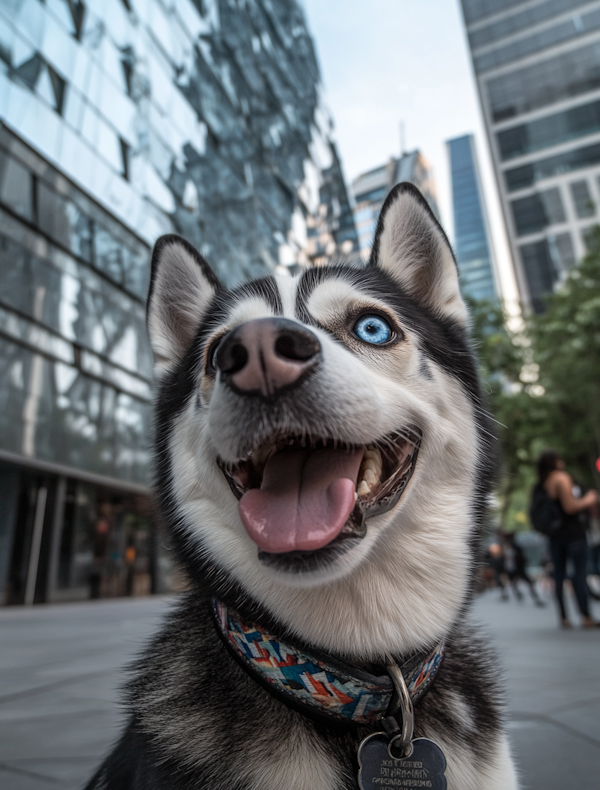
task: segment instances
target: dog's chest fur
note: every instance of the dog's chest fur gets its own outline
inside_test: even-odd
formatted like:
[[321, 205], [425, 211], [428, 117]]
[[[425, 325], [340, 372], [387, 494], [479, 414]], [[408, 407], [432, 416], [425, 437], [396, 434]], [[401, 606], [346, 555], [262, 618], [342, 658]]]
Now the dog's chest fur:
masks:
[[[139, 775], [131, 785], [121, 785], [123, 766], [116, 760], [106, 764], [100, 787], [130, 787], [134, 790], [150, 787], [179, 789], [194, 787], [216, 790], [283, 790], [357, 790], [357, 747], [364, 736], [378, 728], [333, 725], [329, 727], [295, 712], [254, 682], [228, 654], [207, 614], [210, 602], [195, 594], [188, 597], [147, 651], [127, 691], [133, 722], [121, 748], [138, 753]], [[501, 734], [498, 684], [489, 651], [469, 628], [457, 629], [448, 637], [445, 659], [432, 688], [415, 709], [415, 736], [427, 736], [443, 746], [448, 764], [446, 773], [451, 790], [507, 790], [515, 786], [505, 743]], [[489, 772], [490, 764], [499, 767], [505, 762], [500, 785], [497, 771]]]

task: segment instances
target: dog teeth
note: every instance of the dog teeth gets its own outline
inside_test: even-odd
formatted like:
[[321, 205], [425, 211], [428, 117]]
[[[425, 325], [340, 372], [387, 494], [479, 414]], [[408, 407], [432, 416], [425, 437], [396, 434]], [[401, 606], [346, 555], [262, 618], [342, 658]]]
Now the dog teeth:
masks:
[[368, 483], [364, 480], [359, 484], [357, 491], [358, 495], [360, 496], [364, 496], [369, 494], [371, 490], [371, 489]]
[[359, 474], [359, 483], [357, 489], [358, 496], [368, 496], [379, 484], [382, 472], [382, 460], [380, 451], [376, 448], [372, 446], [368, 446], [364, 454]]

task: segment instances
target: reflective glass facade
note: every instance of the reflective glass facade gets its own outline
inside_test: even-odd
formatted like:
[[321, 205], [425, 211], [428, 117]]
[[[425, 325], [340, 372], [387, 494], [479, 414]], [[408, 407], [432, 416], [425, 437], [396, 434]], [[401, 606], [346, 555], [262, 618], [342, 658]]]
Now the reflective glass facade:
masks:
[[600, 2], [577, 0], [462, 0], [462, 5], [516, 271], [522, 300], [535, 310], [543, 309], [543, 297], [563, 279], [567, 267], [585, 253], [585, 239], [591, 226], [598, 222], [600, 159]]
[[459, 271], [462, 292], [475, 299], [494, 299], [498, 297], [498, 291], [495, 283], [493, 255], [483, 194], [478, 167], [473, 135], [467, 135], [447, 141], [450, 165], [454, 227], [454, 249]]
[[151, 246], [161, 232], [179, 232], [201, 249], [227, 285], [283, 267], [302, 267], [357, 250], [354, 218], [332, 134], [332, 120], [323, 104], [316, 56], [297, 0], [232, 4], [225, 0], [86, 0], [0, 0], [0, 427], [0, 512], [7, 515], [0, 520], [0, 604], [141, 593], [163, 588], [170, 573], [149, 502], [151, 359], [144, 318]]
[[[343, 209], [348, 200], [343, 178], [331, 177], [340, 167], [332, 141], [332, 121], [322, 101], [318, 66], [302, 10], [297, 0], [256, 0], [241, 4], [220, 0], [95, 0], [73, 3], [62, 0], [0, 0], [0, 120], [149, 245], [163, 232], [178, 231], [199, 247], [228, 285], [273, 269], [277, 264], [302, 265], [331, 252], [352, 253], [357, 243], [351, 219]], [[306, 236], [320, 222], [319, 243]]]
[[[147, 289], [149, 247], [62, 175], [3, 125], [0, 133], [0, 418], [0, 603], [15, 604], [123, 594], [141, 594], [163, 588], [169, 573], [159, 572], [165, 564], [158, 551], [147, 486], [150, 435], [151, 357], [146, 337], [143, 299]], [[84, 497], [88, 502], [85, 540], [80, 527], [73, 527], [69, 502]]]

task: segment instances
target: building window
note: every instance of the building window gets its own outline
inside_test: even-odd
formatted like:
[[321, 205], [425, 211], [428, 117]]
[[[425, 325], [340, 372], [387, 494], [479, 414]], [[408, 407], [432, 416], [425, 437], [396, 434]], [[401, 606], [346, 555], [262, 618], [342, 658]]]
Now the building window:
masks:
[[86, 9], [84, 4], [78, 0], [68, 0], [68, 4], [72, 19], [73, 25], [73, 35], [77, 40], [81, 40], [81, 36]]
[[382, 201], [385, 199], [387, 192], [387, 187], [381, 187], [362, 194], [356, 196], [355, 200], [357, 205], [366, 202], [371, 202]]
[[472, 51], [501, 39], [546, 20], [572, 10], [576, 7], [589, 4], [589, 0], [547, 0], [531, 8], [513, 14], [470, 33], [469, 40]]
[[548, 237], [549, 248], [556, 265], [555, 269], [565, 272], [572, 267], [575, 261], [575, 256], [571, 237], [571, 233], [565, 233]]
[[600, 100], [592, 103], [573, 108], [532, 122], [508, 129], [497, 134], [498, 143], [502, 159], [506, 160], [525, 155], [532, 152], [600, 131]]
[[125, 47], [123, 50], [123, 57], [121, 62], [127, 95], [132, 97], [133, 93], [134, 58], [134, 54], [131, 47]]
[[96, 225], [93, 238], [94, 256], [94, 266], [105, 274], [112, 280], [117, 283], [122, 285], [124, 280], [122, 256], [124, 246], [102, 227], [100, 225]]
[[551, 293], [558, 277], [547, 240], [544, 240], [530, 244], [524, 245], [519, 248], [533, 308], [535, 312], [541, 312], [544, 306], [543, 298], [546, 294]]
[[587, 252], [597, 248], [598, 240], [599, 237], [598, 232], [598, 225], [594, 225], [586, 228], [581, 232], [581, 237]]
[[492, 119], [497, 122], [595, 90], [600, 87], [600, 41], [511, 72], [487, 82], [487, 92]]
[[54, 108], [59, 115], [62, 115], [63, 111], [66, 88], [66, 82], [52, 67], [48, 66], [48, 71], [54, 94]]
[[503, 64], [519, 59], [598, 29], [600, 25], [600, 13], [597, 9], [587, 14], [579, 16], [574, 16], [553, 26], [507, 44], [474, 58], [475, 69], [478, 74]]
[[582, 169], [600, 164], [600, 144], [596, 144], [544, 159], [516, 168], [506, 171], [504, 175], [508, 191], [515, 191], [532, 186], [538, 181], [571, 171]]
[[39, 95], [55, 109], [58, 114], [62, 115], [66, 89], [66, 81], [37, 53], [14, 70], [13, 75], [17, 80]]
[[30, 171], [7, 153], [0, 148], [0, 201], [17, 214], [29, 221], [33, 221], [33, 179]]
[[37, 191], [37, 215], [39, 227], [53, 239], [79, 257], [88, 262], [92, 261], [92, 224], [90, 218], [83, 213], [74, 203], [60, 196], [43, 182], [39, 181]]
[[578, 218], [587, 218], [595, 214], [595, 205], [592, 199], [587, 181], [581, 180], [570, 184], [570, 188], [573, 201]]
[[541, 231], [547, 226], [564, 222], [566, 218], [559, 189], [554, 188], [544, 192], [538, 193], [512, 202], [511, 204], [517, 235], [522, 236]]
[[466, 22], [470, 24], [488, 16], [499, 13], [504, 10], [522, 4], [523, 0], [462, 0], [462, 4]]
[[130, 151], [130, 147], [128, 143], [121, 138], [119, 138], [120, 148], [122, 163], [122, 175], [125, 180], [129, 181], [129, 173]]
[[142, 595], [151, 593], [152, 552], [150, 503], [145, 497], [115, 491], [77, 480], [68, 479], [63, 520], [60, 533], [58, 579], [58, 589], [80, 589], [83, 597], [96, 598], [129, 595]]

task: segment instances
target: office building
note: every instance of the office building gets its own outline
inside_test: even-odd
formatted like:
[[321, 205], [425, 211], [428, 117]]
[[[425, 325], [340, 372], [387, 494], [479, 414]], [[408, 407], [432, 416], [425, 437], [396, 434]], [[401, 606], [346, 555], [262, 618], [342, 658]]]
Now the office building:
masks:
[[454, 232], [454, 249], [459, 271], [462, 292], [475, 299], [497, 299], [499, 292], [495, 277], [495, 268], [489, 226], [473, 136], [467, 135], [446, 141], [450, 165], [452, 204]]
[[332, 122], [321, 102], [318, 67], [302, 11], [296, 0], [234, 4], [218, 0], [87, 0], [83, 2], [25, 0], [0, 6], [0, 444], [0, 603], [26, 603], [150, 592], [169, 586], [168, 553], [161, 550], [148, 489], [152, 361], [143, 324], [151, 245], [162, 232], [181, 232], [206, 255], [225, 284], [231, 285], [282, 266], [297, 268], [337, 252], [352, 252], [357, 244], [340, 164], [332, 140]]
[[476, 78], [512, 251], [518, 285], [524, 303], [535, 310], [543, 309], [543, 297], [559, 284], [568, 268], [585, 254], [587, 234], [598, 219], [600, 195], [600, 3], [583, 0], [461, 0]]
[[391, 157], [387, 163], [360, 175], [351, 182], [351, 189], [355, 203], [354, 215], [360, 254], [366, 260], [369, 256], [379, 213], [387, 194], [396, 184], [407, 181], [418, 187], [428, 202], [436, 217], [439, 217], [435, 186], [431, 168], [419, 150], [402, 154], [399, 158]]

